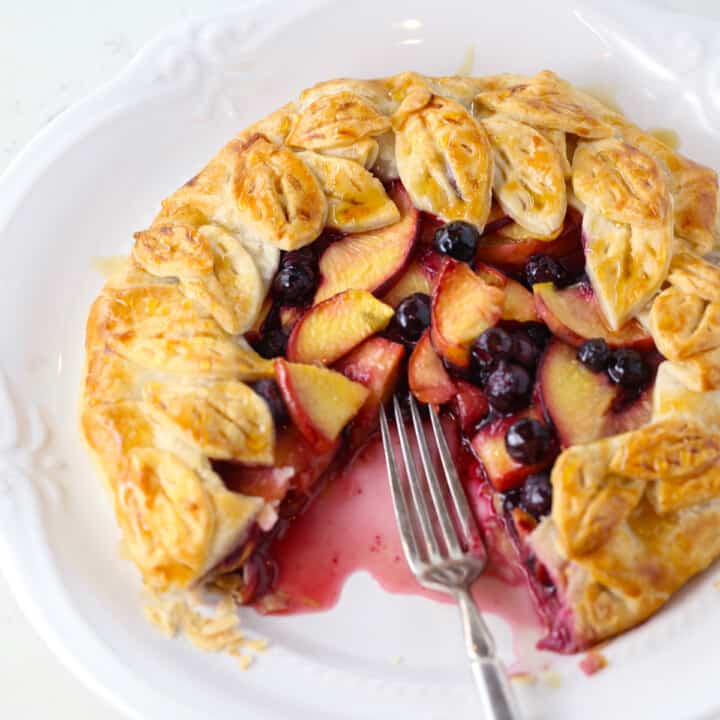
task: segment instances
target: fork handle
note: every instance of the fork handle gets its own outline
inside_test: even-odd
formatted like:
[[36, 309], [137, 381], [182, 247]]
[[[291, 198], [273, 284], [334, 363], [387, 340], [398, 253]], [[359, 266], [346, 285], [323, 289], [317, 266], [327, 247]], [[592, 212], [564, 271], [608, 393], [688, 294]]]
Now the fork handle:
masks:
[[496, 654], [494, 642], [482, 617], [467, 589], [459, 589], [456, 594], [461, 615], [467, 652], [470, 659], [473, 676], [480, 696], [483, 710], [483, 718], [490, 720], [520, 720], [520, 714], [508, 680], [506, 671]]

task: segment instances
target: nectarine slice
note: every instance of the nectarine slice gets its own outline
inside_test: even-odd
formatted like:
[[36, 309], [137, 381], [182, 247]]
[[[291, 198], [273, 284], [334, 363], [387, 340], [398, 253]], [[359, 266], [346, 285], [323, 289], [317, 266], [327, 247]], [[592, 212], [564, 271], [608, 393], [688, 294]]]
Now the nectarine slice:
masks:
[[349, 235], [329, 245], [320, 258], [319, 265], [321, 279], [314, 301], [315, 305], [348, 289], [363, 289], [373, 293], [391, 285], [405, 266], [415, 243], [419, 215], [402, 186], [398, 183], [390, 194], [403, 215], [399, 221], [382, 229]]
[[455, 383], [457, 393], [452, 401], [452, 410], [458, 421], [462, 430], [467, 431], [482, 420], [488, 414], [489, 406], [487, 398], [484, 392], [476, 386], [463, 380], [456, 380]]
[[408, 381], [410, 389], [417, 399], [424, 403], [441, 404], [449, 401], [456, 394], [456, 389], [443, 364], [432, 345], [430, 332], [426, 330], [411, 354], [408, 365]]
[[278, 357], [275, 361], [275, 371], [278, 384], [293, 422], [313, 448], [320, 452], [328, 450], [336, 440], [339, 434], [349, 421], [353, 419], [368, 398], [369, 392], [365, 386], [350, 380], [340, 373], [326, 368], [288, 362]]
[[369, 392], [368, 398], [353, 422], [353, 429], [350, 445], [355, 446], [377, 427], [379, 407], [387, 402], [393, 394], [398, 381], [406, 349], [400, 344], [382, 337], [372, 337], [365, 341], [338, 362], [333, 368], [351, 380], [365, 386]]
[[402, 300], [411, 295], [417, 293], [422, 293], [430, 295], [432, 291], [432, 284], [428, 273], [422, 264], [417, 260], [413, 260], [406, 268], [398, 279], [381, 299], [384, 302], [394, 308], [396, 308]]
[[468, 367], [470, 357], [470, 345], [484, 330], [496, 324], [502, 316], [504, 297], [504, 289], [492, 286], [464, 264], [451, 259], [447, 259], [435, 286], [432, 299], [431, 324], [432, 341], [437, 350], [452, 363], [459, 367]]
[[327, 365], [331, 364], [347, 353], [368, 337], [384, 329], [388, 324], [394, 313], [392, 308], [378, 300], [366, 290], [347, 290], [309, 309], [301, 319], [295, 324], [288, 340], [287, 358], [294, 362], [322, 364]]
[[475, 272], [489, 284], [503, 289], [505, 293], [502, 316], [503, 320], [522, 322], [532, 322], [540, 319], [535, 306], [533, 295], [518, 282], [507, 276], [499, 270], [483, 263], [476, 263]]
[[592, 289], [588, 284], [581, 283], [559, 290], [551, 282], [533, 285], [536, 309], [543, 320], [553, 333], [569, 344], [578, 346], [588, 339], [603, 338], [611, 347], [630, 347], [649, 349], [653, 347], [653, 339], [637, 320], [631, 320], [616, 331], [611, 330], [605, 322]]
[[505, 437], [510, 426], [519, 419], [530, 417], [544, 422], [542, 414], [537, 407], [533, 406], [526, 410], [510, 416], [497, 418], [486, 424], [476, 433], [471, 442], [472, 449], [482, 465], [488, 480], [498, 492], [504, 492], [520, 485], [531, 474], [540, 472], [551, 464], [554, 458], [554, 453], [549, 452], [547, 458], [540, 462], [532, 465], [525, 465], [515, 460], [508, 454], [505, 444]]
[[563, 447], [596, 441], [607, 434], [608, 417], [620, 389], [603, 372], [595, 373], [590, 370], [577, 359], [575, 347], [553, 338], [540, 361], [537, 375], [541, 400], [546, 412], [554, 424], [561, 443]]

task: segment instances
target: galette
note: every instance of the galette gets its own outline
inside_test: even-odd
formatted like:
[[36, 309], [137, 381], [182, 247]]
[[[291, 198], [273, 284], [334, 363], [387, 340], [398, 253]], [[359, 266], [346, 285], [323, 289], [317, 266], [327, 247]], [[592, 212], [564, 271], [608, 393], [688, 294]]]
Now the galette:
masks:
[[693, 161], [548, 70], [531, 77], [514, 75], [432, 78], [409, 72], [381, 80], [341, 79], [320, 83], [230, 140], [203, 170], [166, 198], [151, 226], [136, 233], [129, 261], [109, 279], [89, 311], [81, 412], [82, 432], [110, 492], [125, 550], [154, 592], [232, 585], [235, 602], [254, 605], [273, 596], [272, 543], [281, 529], [307, 508], [322, 482], [377, 436], [379, 408], [397, 393], [439, 407], [459, 437], [466, 483], [481, 483], [492, 512], [480, 521], [511, 561], [521, 566], [547, 634], [543, 646], [560, 652], [576, 652], [643, 622], [720, 554], [720, 269], [710, 260], [718, 239], [718, 179], [715, 171]]

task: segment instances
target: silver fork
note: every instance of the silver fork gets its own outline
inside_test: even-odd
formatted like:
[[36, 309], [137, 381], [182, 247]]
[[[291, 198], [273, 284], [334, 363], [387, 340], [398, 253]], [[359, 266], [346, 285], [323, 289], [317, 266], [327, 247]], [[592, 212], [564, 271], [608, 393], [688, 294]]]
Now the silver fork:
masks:
[[487, 554], [451, 456], [437, 412], [429, 405], [431, 425], [457, 523], [453, 519], [430, 454], [417, 404], [411, 394], [409, 402], [424, 478], [418, 472], [397, 397], [393, 400], [396, 425], [410, 494], [409, 502], [397, 464], [385, 409], [380, 410], [380, 424], [395, 513], [406, 558], [412, 571], [423, 586], [451, 594], [456, 598], [461, 614], [467, 651], [484, 712], [483, 718], [490, 720], [519, 720], [520, 716], [503, 666], [496, 654], [494, 641], [469, 592], [470, 587], [486, 567]]

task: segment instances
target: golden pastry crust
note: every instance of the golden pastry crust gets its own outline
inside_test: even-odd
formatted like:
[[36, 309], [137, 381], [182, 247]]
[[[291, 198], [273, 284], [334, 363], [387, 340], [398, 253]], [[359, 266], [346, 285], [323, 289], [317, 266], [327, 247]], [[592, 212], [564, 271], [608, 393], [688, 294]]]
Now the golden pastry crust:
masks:
[[347, 91], [338, 92], [319, 96], [302, 108], [296, 117], [286, 141], [289, 146], [313, 150], [349, 145], [372, 136], [381, 134], [390, 128], [390, 120], [376, 110], [370, 102], [358, 94]]
[[671, 257], [672, 239], [672, 223], [669, 217], [664, 224], [653, 227], [614, 222], [591, 208], [586, 208], [582, 225], [585, 243], [586, 270], [599, 301], [600, 306], [611, 329], [617, 330], [647, 305], [661, 286], [666, 277]]
[[563, 131], [587, 138], [596, 138], [607, 137], [613, 134], [612, 128], [604, 122], [586, 101], [584, 97], [552, 72], [545, 70], [529, 80], [500, 89], [481, 91], [476, 98], [476, 102], [498, 113], [504, 114], [538, 128]]
[[446, 220], [463, 220], [473, 223], [480, 229], [484, 227], [491, 205], [493, 155], [486, 133], [462, 106], [450, 100], [423, 94], [420, 103], [407, 108], [402, 105], [392, 119], [396, 134], [396, 157], [399, 174], [416, 207], [433, 213]]
[[574, 153], [572, 167], [572, 180], [574, 193], [585, 205], [611, 221], [633, 225], [652, 226], [663, 224], [669, 215], [670, 197], [661, 166], [650, 156], [614, 137], [589, 143], [580, 143]]
[[354, 160], [333, 156], [325, 156], [310, 152], [302, 152], [297, 155], [316, 175], [327, 197], [328, 207], [326, 223], [327, 227], [349, 233], [371, 230], [397, 222], [400, 218], [400, 213], [394, 203], [387, 195], [381, 182], [360, 164]]
[[[608, 637], [644, 620], [686, 581], [720, 554], [720, 324], [720, 270], [704, 258], [718, 238], [718, 184], [716, 172], [689, 160], [630, 123], [622, 115], [546, 70], [533, 77], [513, 75], [431, 78], [410, 72], [379, 80], [339, 79], [321, 83], [238, 134], [195, 176], [166, 199], [151, 226], [137, 233], [131, 262], [109, 280], [89, 311], [80, 426], [110, 490], [126, 548], [149, 586], [160, 590], [202, 582], [223, 567], [237, 569], [253, 550], [235, 554], [255, 526], [272, 526], [277, 502], [229, 491], [213, 468], [212, 459], [273, 466], [276, 434], [268, 407], [248, 384], [284, 371], [302, 393], [311, 393], [317, 373], [334, 378], [335, 395], [323, 398], [315, 442], [333, 444], [368, 392], [331, 370], [265, 360], [254, 352], [241, 334], [259, 329], [270, 308], [268, 290], [283, 251], [313, 243], [326, 228], [355, 233], [397, 223], [399, 212], [382, 183], [400, 178], [416, 207], [444, 220], [464, 220], [483, 230], [494, 199], [514, 221], [503, 230], [508, 240], [551, 240], [561, 232], [568, 202], [582, 210], [587, 272], [608, 326], [615, 330], [640, 314], [668, 361], [661, 364], [654, 387], [652, 421], [630, 432], [564, 450], [552, 470], [553, 510], [528, 538], [538, 560], [548, 568], [568, 609], [567, 619], [578, 647]], [[350, 410], [335, 407], [338, 393], [351, 397]]]
[[515, 120], [495, 114], [481, 122], [488, 134], [495, 153], [494, 193], [503, 210], [519, 225], [535, 236], [547, 237], [559, 232], [563, 224], [567, 208], [567, 200], [562, 158], [555, 144], [533, 128]]

